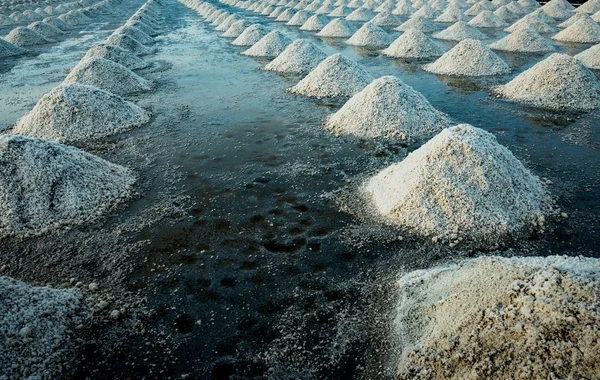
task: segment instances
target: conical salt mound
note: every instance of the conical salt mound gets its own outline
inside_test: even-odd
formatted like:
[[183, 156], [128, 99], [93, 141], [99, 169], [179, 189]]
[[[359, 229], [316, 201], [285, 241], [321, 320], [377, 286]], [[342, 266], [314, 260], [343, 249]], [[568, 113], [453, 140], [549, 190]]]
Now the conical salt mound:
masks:
[[501, 6], [501, 7], [494, 11], [493, 13], [497, 16], [499, 17], [506, 22], [511, 22], [515, 20], [518, 16], [514, 13], [506, 6]]
[[290, 93], [317, 98], [344, 97], [348, 97], [352, 96], [361, 90], [373, 80], [372, 76], [362, 68], [354, 61], [347, 58], [338, 53], [329, 57], [323, 61], [303, 79], [296, 85], [288, 89]]
[[286, 24], [286, 25], [291, 26], [301, 26], [310, 18], [311, 14], [308, 12], [304, 10], [299, 10]]
[[411, 142], [416, 139], [428, 138], [451, 124], [445, 114], [435, 109], [424, 96], [394, 76], [385, 76], [375, 80], [361, 91], [348, 100], [341, 109], [329, 117], [326, 123], [326, 128], [336, 135], [347, 135], [364, 139], [381, 138], [403, 140]]
[[425, 70], [431, 73], [454, 76], [488, 76], [508, 74], [512, 71], [507, 64], [498, 56], [486, 47], [478, 40], [467, 39], [461, 41], [457, 45], [434, 62], [424, 66]]
[[396, 39], [390, 46], [382, 51], [383, 54], [387, 56], [401, 58], [408, 58], [423, 59], [427, 58], [438, 57], [444, 54], [444, 50], [422, 32], [416, 29], [410, 29]]
[[413, 17], [423, 17], [429, 19], [434, 19], [440, 16], [441, 14], [430, 6], [426, 4], [425, 4], [419, 8], [412, 16]]
[[272, 31], [266, 35], [251, 47], [240, 54], [248, 56], [261, 57], [269, 58], [276, 57], [284, 51], [287, 46], [291, 43], [291, 40], [280, 32], [278, 31]]
[[577, 13], [565, 21], [559, 24], [558, 25], [559, 28], [564, 29], [572, 25], [583, 18], [587, 17], [591, 17], [585, 13]]
[[538, 53], [549, 52], [555, 50], [555, 48], [552, 42], [543, 37], [533, 29], [524, 27], [517, 30], [503, 38], [489, 45], [490, 48], [494, 50], [517, 52]]
[[237, 38], [249, 25], [246, 21], [242, 20], [240, 20], [231, 25], [226, 31], [219, 35], [220, 37], [231, 38]]
[[113, 164], [75, 148], [52, 142], [18, 136], [6, 135], [0, 137], [0, 193], [0, 240], [12, 236], [23, 236], [39, 234], [62, 225], [78, 225], [96, 219], [131, 196], [135, 177], [130, 170]]
[[160, 34], [158, 31], [141, 21], [135, 20], [128, 20], [124, 25], [136, 27], [148, 35], [153, 37], [156, 36]]
[[231, 42], [232, 45], [237, 46], [252, 46], [267, 34], [268, 30], [263, 26], [259, 24], [253, 24], [244, 30], [235, 40]]
[[391, 221], [421, 236], [430, 238], [434, 241], [453, 242], [465, 240], [478, 247], [493, 246], [508, 238], [527, 236], [544, 216], [549, 199], [539, 179], [530, 173], [510, 151], [498, 143], [492, 134], [466, 124], [462, 124], [444, 130], [418, 149], [408, 155], [402, 162], [389, 166], [371, 179], [366, 188], [378, 212]]
[[445, 23], [454, 23], [460, 21], [464, 21], [468, 18], [464, 14], [460, 8], [454, 7], [448, 7], [446, 11], [439, 16], [439, 17], [435, 19], [436, 22]]
[[391, 36], [378, 26], [371, 22], [367, 22], [346, 41], [346, 44], [356, 46], [371, 48], [382, 48], [388, 46], [392, 40]]
[[36, 32], [44, 37], [48, 39], [53, 39], [59, 36], [64, 35], [63, 31], [53, 26], [41, 21], [37, 21], [27, 26], [27, 28]]
[[114, 34], [122, 34], [130, 37], [145, 45], [152, 44], [155, 42], [153, 38], [144, 32], [142, 30], [132, 26], [122, 26], [114, 31]]
[[105, 44], [100, 44], [89, 49], [83, 59], [94, 57], [104, 58], [120, 64], [131, 70], [141, 69], [150, 65], [143, 60], [139, 58], [129, 51], [117, 46]]
[[43, 23], [44, 22], [57, 28], [63, 31], [71, 30], [72, 28], [73, 27], [61, 20], [57, 17], [51, 16], [53, 17], [48, 17], [43, 19]]
[[328, 17], [324, 15], [318, 14], [320, 15], [314, 15], [309, 18], [300, 28], [300, 30], [307, 31], [319, 31], [323, 29], [330, 21]]
[[[562, 4], [556, 3], [554, 1], [550, 1], [541, 8], [540, 9], [549, 16], [555, 19], [560, 19], [562, 20], [567, 19], [573, 15], [573, 10], [572, 12], [573, 7], [566, 1]], [[564, 3], [568, 4], [570, 8], [563, 6]]]
[[499, 86], [493, 89], [492, 93], [510, 100], [538, 107], [557, 110], [590, 110], [600, 108], [600, 83], [593, 73], [583, 66], [581, 62], [574, 58], [564, 54], [555, 53], [522, 73], [505, 85]]
[[371, 20], [372, 23], [381, 27], [395, 27], [399, 26], [402, 22], [399, 18], [388, 11], [380, 13]]
[[138, 41], [131, 37], [126, 35], [120, 34], [113, 34], [104, 42], [107, 44], [117, 46], [127, 50], [139, 56], [152, 54], [156, 51], [153, 48], [145, 46]]
[[289, 22], [291, 19], [295, 14], [295, 12], [291, 9], [287, 9], [279, 15], [276, 19], [275, 21], [282, 22]]
[[487, 37], [476, 28], [463, 21], [459, 21], [445, 29], [433, 35], [434, 38], [444, 40], [459, 41], [467, 39], [483, 39]]
[[367, 8], [363, 7], [362, 7], [355, 10], [347, 16], [346, 15], [346, 20], [351, 21], [364, 21], [362, 22], [368, 21], [375, 17], [376, 15], [374, 12]]
[[313, 43], [305, 39], [298, 39], [291, 44], [276, 58], [264, 67], [264, 70], [284, 73], [301, 74], [305, 74], [317, 67], [320, 62], [324, 60], [328, 55], [324, 52]]
[[340, 6], [336, 8], [332, 11], [332, 12], [328, 14], [328, 16], [333, 17], [345, 17], [349, 15], [349, 14], [353, 12], [352, 8], [350, 8], [346, 6]]
[[70, 84], [57, 87], [42, 97], [31, 111], [21, 118], [11, 133], [18, 135], [22, 135], [69, 144], [104, 137], [118, 133], [146, 123], [149, 119], [148, 113], [134, 104], [126, 101], [118, 96], [95, 87], [77, 84]]
[[600, 42], [600, 26], [585, 14], [585, 17], [575, 23], [552, 37], [554, 40], [566, 42], [585, 43], [596, 43]]
[[416, 29], [424, 33], [430, 33], [439, 30], [436, 24], [435, 24], [430, 20], [426, 18], [422, 17], [412, 17], [397, 28], [395, 30], [402, 31], [406, 31], [410, 29]]
[[509, 25], [501, 18], [489, 10], [486, 10], [481, 12], [469, 22], [469, 26], [470, 25], [480, 28], [504, 28]]
[[334, 19], [326, 25], [317, 35], [321, 37], [336, 38], [345, 38], [350, 37], [357, 31], [354, 27], [349, 21], [342, 19]]
[[579, 13], [585, 13], [592, 14], [597, 12], [600, 11], [600, 1], [598, 0], [588, 0], [577, 8], [575, 11]]
[[583, 65], [591, 69], [600, 70], [600, 44], [597, 44], [582, 52], [574, 57], [581, 61]]
[[553, 26], [547, 24], [539, 19], [535, 16], [531, 15], [527, 15], [510, 26], [504, 31], [511, 33], [521, 28], [529, 27], [535, 30], [541, 34], [546, 34], [555, 33], [559, 30]]
[[3, 58], [12, 56], [16, 56], [24, 54], [26, 51], [25, 49], [21, 48], [10, 43], [0, 38], [0, 58]]
[[240, 19], [234, 14], [228, 17], [219, 24], [214, 30], [223, 32], [227, 30], [232, 25]]
[[4, 39], [8, 42], [16, 46], [21, 47], [25, 47], [44, 44], [51, 42], [51, 41], [38, 33], [30, 29], [22, 27], [19, 27], [12, 30]]
[[81, 61], [74, 67], [64, 81], [65, 84], [76, 83], [90, 85], [121, 96], [144, 91], [150, 91], [150, 83], [125, 67], [115, 62], [105, 59], [97, 57], [93, 57]]

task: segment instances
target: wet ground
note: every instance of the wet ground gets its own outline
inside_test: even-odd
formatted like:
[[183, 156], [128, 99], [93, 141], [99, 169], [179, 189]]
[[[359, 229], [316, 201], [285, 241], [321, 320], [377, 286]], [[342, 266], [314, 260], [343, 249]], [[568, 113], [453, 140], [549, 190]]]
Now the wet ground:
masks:
[[[340, 51], [359, 62], [376, 77], [394, 74], [424, 94], [434, 106], [450, 115], [457, 122], [465, 122], [490, 131], [535, 173], [552, 181], [550, 189], [567, 218], [551, 221], [547, 233], [488, 252], [436, 246], [381, 225], [370, 216], [356, 190], [364, 179], [420, 146], [403, 147], [337, 138], [322, 130], [323, 118], [338, 109], [340, 102], [317, 101], [288, 94], [284, 91], [299, 79], [260, 71], [263, 62], [238, 55], [244, 49], [232, 46], [194, 12], [173, 0], [164, 0], [165, 30], [156, 43], [160, 53], [149, 57], [153, 66], [138, 73], [154, 82], [154, 91], [129, 99], [153, 111], [154, 118], [146, 127], [79, 147], [139, 172], [139, 197], [98, 224], [61, 231], [19, 243], [4, 243], [0, 257], [0, 273], [30, 282], [71, 287], [73, 282], [99, 282], [101, 296], [109, 300], [110, 308], [95, 311], [95, 320], [80, 333], [84, 345], [80, 364], [65, 378], [370, 378], [391, 378], [394, 359], [394, 340], [389, 328], [394, 305], [393, 282], [402, 272], [468, 256], [495, 254], [506, 256], [556, 254], [598, 256], [600, 134], [598, 113], [577, 114], [549, 113], [490, 98], [486, 89], [490, 81], [445, 78], [422, 72], [420, 64], [380, 57], [373, 52], [347, 47], [340, 41], [325, 41], [250, 12], [231, 8], [248, 19], [282, 29], [291, 36], [313, 38], [328, 54]], [[47, 47], [41, 54], [17, 59], [0, 76], [0, 129], [8, 128], [46, 92], [57, 85], [88, 48], [101, 41], [142, 4], [124, 4], [122, 18], [95, 25], [58, 45]], [[544, 57], [520, 56], [504, 56], [514, 69], [512, 76], [491, 80], [502, 84]], [[122, 310], [122, 317], [116, 321], [106, 318], [109, 310]], [[575, 53], [587, 46], [569, 46], [560, 48]]]

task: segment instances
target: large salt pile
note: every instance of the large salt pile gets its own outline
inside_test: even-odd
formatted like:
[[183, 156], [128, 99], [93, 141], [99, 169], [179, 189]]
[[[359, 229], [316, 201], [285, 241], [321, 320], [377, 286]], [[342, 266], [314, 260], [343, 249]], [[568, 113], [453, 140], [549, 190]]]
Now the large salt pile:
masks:
[[390, 46], [382, 51], [383, 54], [387, 56], [401, 58], [409, 58], [422, 59], [442, 56], [444, 50], [422, 32], [416, 29], [410, 29], [396, 39]]
[[57, 87], [42, 97], [31, 111], [19, 120], [12, 133], [16, 135], [22, 135], [69, 144], [104, 137], [118, 133], [146, 123], [149, 119], [149, 114], [141, 108], [132, 103], [126, 101], [118, 96], [95, 87], [77, 84], [70, 84]]
[[553, 26], [547, 24], [539, 19], [535, 16], [531, 15], [527, 15], [510, 26], [504, 31], [511, 33], [519, 29], [528, 27], [533, 29], [537, 31], [538, 33], [543, 34], [555, 33], [559, 30]]
[[287, 46], [291, 43], [290, 39], [278, 31], [271, 31], [248, 49], [241, 53], [241, 54], [249, 56], [271, 58], [276, 57], [284, 51]]
[[378, 26], [371, 22], [367, 22], [352, 35], [345, 43], [349, 45], [371, 48], [382, 48], [387, 46], [393, 41], [390, 35]]
[[338, 53], [324, 60], [302, 80], [294, 86], [288, 89], [290, 93], [317, 98], [340, 97], [348, 97], [352, 96], [361, 90], [373, 80], [372, 76], [362, 68], [354, 61], [349, 59]]
[[131, 70], [141, 69], [148, 66], [150, 64], [136, 56], [131, 52], [115, 45], [103, 44], [95, 46], [88, 50], [86, 54], [83, 58], [84, 60], [95, 56], [96, 57], [107, 59], [120, 64]]
[[508, 74], [512, 71], [507, 64], [497, 55], [484, 45], [478, 40], [467, 39], [463, 40], [433, 63], [425, 65], [424, 69], [429, 72], [436, 74], [464, 76], [487, 76]]
[[321, 37], [338, 38], [345, 38], [350, 37], [357, 31], [354, 27], [349, 21], [342, 19], [333, 19], [316, 35]]
[[476, 27], [472, 26], [467, 23], [463, 21], [460, 21], [455, 23], [447, 28], [433, 35], [434, 38], [444, 40], [459, 41], [467, 39], [484, 39], [485, 35], [479, 31]]
[[588, 16], [586, 14], [583, 18], [552, 37], [552, 39], [565, 42], [586, 43], [596, 43], [600, 42], [600, 26]]
[[135, 178], [131, 171], [74, 148], [52, 142], [18, 136], [5, 135], [0, 137], [0, 190], [0, 239], [12, 236], [26, 236], [39, 234], [62, 225], [77, 225], [96, 219], [131, 196]]
[[369, 181], [366, 188], [378, 212], [394, 223], [408, 229], [417, 235], [454, 245], [464, 240], [480, 248], [494, 246], [509, 238], [526, 236], [534, 230], [541, 229], [548, 202], [548, 197], [539, 179], [530, 173], [510, 151], [498, 143], [492, 134], [466, 124], [445, 129], [402, 161], [383, 170]]
[[317, 67], [320, 62], [324, 60], [328, 55], [313, 43], [306, 39], [298, 39], [291, 44], [276, 58], [264, 67], [264, 70], [284, 73], [301, 74], [305, 74]]
[[504, 28], [509, 25], [501, 18], [489, 10], [486, 10], [481, 12], [470, 21], [469, 20], [469, 25], [471, 25], [480, 28]]
[[547, 3], [542, 7], [540, 9], [549, 16], [555, 19], [566, 19], [572, 16], [574, 7], [566, 0], [552, 0]]
[[375, 80], [361, 91], [348, 100], [341, 109], [329, 117], [326, 123], [326, 128], [337, 135], [347, 135], [360, 138], [381, 138], [403, 140], [410, 142], [414, 140], [429, 137], [449, 125], [449, 121], [446, 115], [433, 107], [424, 96], [394, 76], [385, 76]]
[[397, 283], [399, 294], [394, 324], [402, 353], [399, 359], [397, 379], [436, 379], [445, 378], [468, 379], [484, 378], [495, 379], [577, 379], [596, 378], [600, 370], [600, 346], [596, 343], [600, 332], [600, 261], [594, 258], [552, 256], [548, 257], [482, 257], [405, 274]]
[[564, 54], [552, 54], [552, 55], [520, 74], [507, 84], [494, 88], [492, 93], [510, 100], [548, 109], [563, 110], [590, 110], [600, 108], [600, 83], [593, 73], [583, 66], [581, 62], [574, 58]]
[[65, 84], [74, 83], [84, 84], [94, 86], [121, 96], [144, 91], [150, 90], [150, 86], [149, 82], [125, 67], [115, 62], [102, 58], [96, 57], [92, 57], [81, 61], [74, 67], [64, 81]]
[[309, 18], [300, 28], [300, 30], [307, 31], [319, 31], [328, 24], [330, 20], [327, 16], [319, 14], [320, 15], [314, 15]]
[[438, 26], [428, 19], [423, 17], [412, 17], [401, 25], [395, 29], [401, 31], [406, 31], [410, 29], [415, 29], [419, 30], [424, 33], [430, 33], [439, 30]]
[[600, 70], [600, 43], [591, 47], [576, 55], [575, 58], [581, 61], [583, 65], [589, 68], [593, 69]]
[[376, 15], [374, 12], [369, 9], [365, 7], [362, 7], [355, 10], [346, 17], [346, 20], [351, 21], [364, 21], [362, 22], [368, 21], [375, 17]]
[[10, 43], [0, 38], [0, 58], [3, 58], [13, 56], [17, 56], [25, 53], [25, 49], [21, 48]]
[[2, 339], [0, 346], [0, 372], [5, 379], [47, 379], [60, 377], [63, 365], [68, 364], [75, 355], [72, 351], [75, 347], [71, 339], [72, 331], [79, 325], [85, 322], [84, 302], [82, 296], [73, 290], [61, 289], [54, 289], [47, 287], [35, 287], [7, 277], [0, 276], [0, 335]]
[[135, 39], [127, 35], [120, 34], [112, 34], [105, 42], [105, 44], [115, 45], [132, 52], [137, 55], [147, 55], [155, 53], [155, 49], [145, 46]]
[[489, 45], [491, 49], [496, 50], [516, 52], [541, 53], [555, 50], [555, 48], [551, 41], [548, 40], [531, 28], [523, 27], [509, 34], [505, 37]]
[[64, 35], [63, 31], [51, 25], [40, 21], [36, 21], [38, 22], [31, 23], [27, 28], [36, 32], [46, 38], [51, 40], [59, 36]]
[[10, 43], [16, 46], [21, 47], [25, 47], [44, 44], [51, 42], [51, 41], [38, 33], [30, 29], [22, 27], [17, 27], [10, 32], [4, 39]]
[[231, 42], [232, 45], [237, 46], [252, 46], [268, 33], [268, 30], [263, 26], [259, 24], [253, 24], [245, 29], [235, 40]]

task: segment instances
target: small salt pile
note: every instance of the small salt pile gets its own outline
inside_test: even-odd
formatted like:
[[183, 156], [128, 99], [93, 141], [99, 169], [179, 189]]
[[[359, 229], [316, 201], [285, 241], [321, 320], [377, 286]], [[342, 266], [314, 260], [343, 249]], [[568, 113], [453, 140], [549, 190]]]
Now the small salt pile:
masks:
[[492, 90], [492, 94], [514, 101], [538, 107], [556, 110], [591, 110], [600, 108], [600, 83], [593, 73], [586, 68], [580, 61], [567, 55], [555, 53], [522, 73], [505, 85], [496, 87]]
[[279, 15], [275, 20], [275, 21], [280, 22], [287, 22], [291, 20], [291, 18], [295, 15], [295, 11], [292, 9], [288, 8]]
[[408, 17], [412, 16], [416, 10], [409, 2], [399, 2], [397, 6], [392, 12], [393, 14], [397, 16]]
[[310, 41], [305, 39], [298, 39], [291, 44], [276, 58], [264, 67], [264, 70], [283, 73], [300, 74], [305, 74], [317, 67], [320, 62], [324, 60], [328, 55]]
[[558, 21], [553, 18], [543, 11], [543, 9], [537, 9], [529, 14], [529, 15], [534, 16], [541, 21], [545, 23], [551, 25], [553, 25]]
[[392, 37], [382, 29], [373, 23], [371, 22], [367, 22], [346, 41], [346, 44], [353, 46], [357, 46], [369, 48], [383, 48], [389, 45], [392, 41]]
[[324, 60], [302, 80], [296, 85], [288, 89], [287, 91], [294, 94], [317, 98], [346, 97], [352, 96], [361, 90], [373, 80], [372, 76], [362, 68], [354, 61], [349, 59], [338, 53]]
[[120, 64], [131, 70], [141, 69], [149, 66], [150, 64], [139, 58], [129, 51], [117, 46], [105, 44], [101, 44], [95, 46], [88, 50], [86, 54], [83, 58], [84, 60], [93, 56], [107, 59]]
[[342, 5], [343, 6], [339, 6], [332, 11], [328, 16], [333, 17], [345, 17], [349, 15], [349, 14], [353, 12], [352, 8], [347, 7]]
[[518, 17], [517, 16], [517, 15], [511, 11], [510, 10], [507, 6], [501, 6], [501, 7], [494, 11], [493, 13], [499, 17], [506, 22], [511, 22]]
[[327, 16], [319, 14], [320, 15], [314, 15], [309, 18], [300, 28], [300, 30], [307, 31], [319, 31], [328, 24], [330, 20]]
[[346, 15], [346, 20], [351, 21], [368, 21], [375, 17], [376, 15], [374, 12], [367, 8], [363, 7], [362, 7], [355, 10], [347, 16]]
[[424, 33], [430, 33], [439, 30], [438, 26], [428, 19], [423, 17], [412, 17], [397, 28], [395, 30], [402, 31], [406, 31], [410, 29], [416, 29]]
[[284, 51], [285, 49], [292, 41], [280, 32], [276, 30], [269, 33], [249, 48], [241, 53], [243, 55], [257, 57], [271, 58], [276, 57]]
[[554, 45], [548, 40], [531, 28], [523, 27], [511, 33], [505, 37], [489, 45], [490, 49], [497, 50], [515, 52], [542, 53], [552, 51], [555, 49]]
[[540, 228], [539, 224], [546, 214], [549, 198], [539, 178], [530, 173], [510, 151], [498, 143], [494, 135], [464, 123], [444, 130], [399, 163], [393, 164], [370, 179], [365, 190], [372, 200], [378, 212], [392, 222], [410, 230], [417, 235], [453, 245], [464, 240], [479, 248], [493, 246], [508, 238], [526, 236], [531, 232]]
[[268, 33], [268, 30], [263, 26], [259, 24], [253, 24], [244, 30], [235, 40], [231, 42], [232, 45], [237, 46], [249, 46], [253, 45], [257, 42]]
[[469, 26], [470, 25], [480, 28], [504, 28], [509, 25], [501, 18], [489, 10], [486, 10], [481, 12], [469, 22]]
[[491, 2], [487, 1], [479, 1], [481, 2], [477, 2], [468, 9], [465, 12], [466, 15], [471, 16], [475, 16], [479, 14], [481, 12], [485, 10], [490, 10], [492, 11], [496, 9], [496, 8]]
[[62, 35], [64, 35], [63, 31], [53, 26], [43, 22], [37, 21], [27, 26], [28, 29], [32, 30], [37, 33], [50, 40], [53, 40]]
[[149, 82], [125, 67], [115, 62], [105, 59], [97, 57], [93, 57], [81, 61], [74, 67], [64, 81], [64, 84], [75, 83], [90, 85], [121, 96], [144, 91], [151, 90]]
[[7, 190], [0, 192], [0, 237], [37, 235], [62, 225], [79, 225], [96, 219], [127, 199], [132, 196], [132, 187], [135, 182], [135, 177], [131, 171], [75, 148], [48, 141], [10, 135], [2, 135], [0, 141], [0, 187]]
[[585, 13], [577, 13], [565, 21], [559, 24], [558, 26], [560, 29], [564, 29], [570, 26], [583, 18], [587, 17], [591, 17]]
[[600, 44], [597, 44], [582, 52], [576, 55], [575, 58], [581, 61], [583, 65], [591, 69], [600, 70]]
[[308, 12], [304, 10], [299, 10], [286, 24], [286, 25], [291, 26], [302, 26], [309, 19], [311, 15], [310, 12]]
[[135, 27], [141, 30], [145, 33], [150, 36], [155, 36], [159, 35], [159, 32], [146, 24], [144, 22], [135, 20], [130, 20], [125, 23], [125, 25]]
[[155, 51], [155, 49], [150, 47], [145, 46], [135, 39], [129, 36], [121, 34], [113, 34], [103, 43], [117, 46], [127, 50], [139, 56], [153, 54]]
[[390, 46], [382, 51], [383, 55], [391, 57], [401, 58], [424, 59], [438, 57], [444, 54], [444, 50], [422, 32], [416, 29], [410, 29], [396, 39]]
[[348, 100], [341, 109], [327, 119], [326, 128], [336, 135], [347, 135], [364, 139], [382, 138], [412, 142], [417, 139], [429, 137], [449, 125], [449, 121], [446, 115], [433, 107], [424, 96], [394, 76], [385, 76], [375, 80], [361, 91]]
[[220, 35], [220, 37], [231, 38], [237, 38], [240, 34], [244, 33], [243, 32], [249, 25], [246, 21], [242, 20], [240, 20], [231, 25], [225, 32]]
[[21, 48], [10, 43], [0, 38], [0, 58], [4, 58], [8, 57], [21, 55], [25, 53], [26, 51], [25, 49]]
[[44, 44], [51, 42], [50, 40], [44, 37], [38, 33], [30, 29], [22, 27], [17, 27], [10, 32], [4, 39], [8, 42], [16, 46], [21, 47], [25, 47]]
[[69, 144], [105, 137], [142, 125], [149, 120], [149, 114], [141, 108], [134, 104], [126, 101], [116, 95], [91, 86], [76, 84], [70, 84], [57, 87], [42, 97], [33, 109], [19, 120], [12, 133], [16, 135], [22, 135]]
[[522, 18], [504, 30], [505, 31], [511, 33], [519, 29], [528, 27], [533, 29], [542, 34], [546, 34], [555, 33], [559, 30], [553, 26], [549, 25], [537, 18], [537, 16], [527, 15]]
[[490, 50], [479, 40], [466, 39], [461, 41], [457, 45], [434, 62], [424, 66], [424, 70], [432, 73], [453, 76], [488, 76], [508, 74], [512, 71], [505, 62], [497, 55]]
[[435, 19], [436, 22], [445, 23], [454, 23], [459, 21], [463, 21], [467, 19], [467, 16], [465, 16], [461, 9], [457, 7], [448, 7], [439, 17]]
[[335, 8], [329, 3], [325, 3], [319, 8], [315, 11], [315, 14], [322, 14], [326, 15], [332, 12]]
[[317, 35], [321, 37], [336, 38], [344, 38], [351, 37], [356, 31], [353, 25], [348, 21], [344, 19], [334, 19], [328, 23]]
[[[239, 20], [239, 19], [238, 15], [232, 14], [224, 20], [217, 26], [215, 28], [216, 31], [220, 31], [223, 32], [229, 29], [229, 27]], [[144, 42], [142, 41], [140, 40], [140, 42]]]
[[433, 35], [433, 37], [437, 39], [455, 41], [459, 41], [467, 39], [483, 39], [487, 37], [482, 33], [475, 27], [470, 25], [464, 21], [459, 21], [445, 29]]
[[429, 19], [435, 19], [441, 15], [441, 13], [434, 9], [430, 6], [426, 4], [425, 4], [417, 10], [412, 16], [412, 18], [417, 17], [423, 17]]
[[552, 0], [544, 5], [540, 9], [549, 16], [555, 19], [566, 19], [572, 16], [574, 7], [569, 3], [565, 0]]
[[381, 12], [370, 21], [373, 23], [381, 27], [396, 27], [400, 25], [402, 23], [400, 19], [388, 11], [384, 12]]
[[552, 39], [565, 42], [586, 43], [596, 43], [600, 42], [600, 26], [586, 15], [582, 19], [576, 22], [567, 28], [552, 37]]

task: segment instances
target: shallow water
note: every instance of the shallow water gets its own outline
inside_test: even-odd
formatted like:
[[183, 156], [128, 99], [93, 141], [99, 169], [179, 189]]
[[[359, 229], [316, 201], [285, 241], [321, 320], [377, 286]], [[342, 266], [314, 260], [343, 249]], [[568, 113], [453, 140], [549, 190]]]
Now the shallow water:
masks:
[[[181, 377], [194, 378], [260, 377], [341, 378], [389, 378], [393, 361], [393, 339], [389, 337], [389, 315], [394, 308], [393, 280], [402, 272], [482, 252], [434, 246], [355, 215], [363, 203], [354, 191], [365, 177], [400, 159], [416, 147], [385, 146], [333, 137], [322, 129], [322, 120], [341, 104], [293, 96], [283, 91], [299, 80], [261, 71], [261, 61], [238, 55], [244, 49], [230, 46], [195, 13], [173, 0], [165, 0], [166, 32], [157, 39], [158, 54], [145, 59], [156, 61], [153, 67], [138, 73], [154, 81], [155, 91], [130, 98], [155, 114], [151, 123], [139, 129], [82, 147], [119, 164], [134, 168], [139, 173], [141, 197], [98, 224], [60, 232], [2, 248], [0, 267], [7, 265], [1, 273], [29, 281], [60, 285], [72, 278], [85, 282], [97, 281], [117, 294], [123, 289], [146, 297], [148, 312], [137, 315], [144, 327], [99, 322], [89, 332], [84, 361], [71, 378]], [[540, 111], [490, 98], [485, 88], [491, 81], [445, 78], [422, 72], [420, 65], [379, 57], [371, 52], [344, 46], [342, 41], [324, 42], [311, 35], [243, 10], [235, 10], [251, 20], [284, 30], [292, 36], [311, 38], [329, 53], [340, 51], [360, 63], [376, 77], [393, 74], [423, 93], [433, 105], [455, 119], [490, 131], [535, 173], [552, 181], [551, 190], [568, 219], [552, 221], [548, 232], [492, 253], [506, 256], [557, 254], [599, 256], [595, 243], [598, 239], [600, 139], [597, 113], [574, 115]], [[43, 94], [61, 81], [67, 68], [117, 26], [118, 22], [101, 27], [102, 32], [72, 40], [32, 59], [21, 58], [8, 74], [0, 76], [0, 124], [7, 128]], [[515, 71], [510, 77], [490, 80], [503, 83], [544, 57], [525, 57], [509, 60]], [[116, 331], [131, 334], [124, 342]]]

